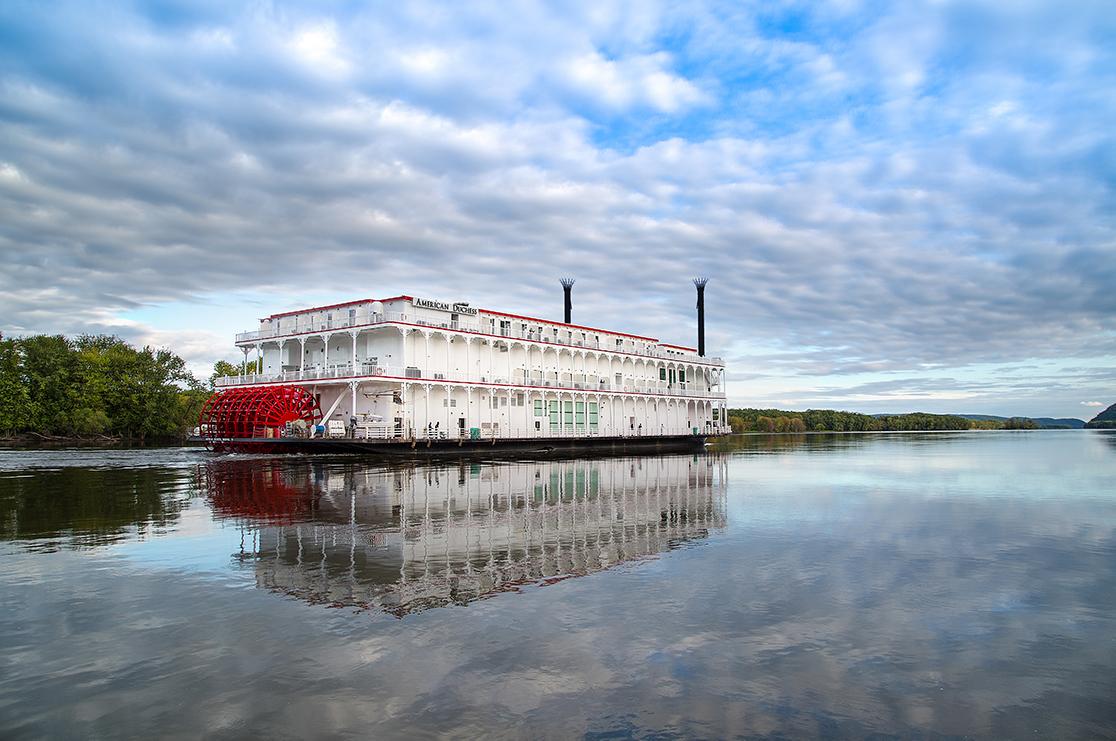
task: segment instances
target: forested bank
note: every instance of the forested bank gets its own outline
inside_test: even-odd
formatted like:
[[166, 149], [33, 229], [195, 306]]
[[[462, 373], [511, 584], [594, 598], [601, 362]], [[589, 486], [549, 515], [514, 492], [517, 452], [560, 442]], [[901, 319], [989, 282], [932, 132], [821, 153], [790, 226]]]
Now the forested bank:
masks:
[[115, 336], [89, 335], [71, 339], [60, 335], [39, 335], [12, 339], [0, 339], [0, 436], [116, 438], [139, 441], [178, 438], [195, 425], [202, 405], [211, 390], [187, 371], [183, 359], [168, 350], [147, 347], [137, 349]]
[[1113, 404], [1094, 417], [1091, 421], [1087, 423], [1086, 427], [1092, 429], [1116, 429], [1116, 404]]
[[1014, 418], [1003, 420], [971, 420], [961, 416], [918, 413], [876, 416], [844, 411], [824, 410], [791, 411], [774, 409], [750, 409], [729, 409], [728, 414], [730, 424], [734, 432], [796, 432], [819, 431], [837, 432], [852, 431], [936, 431], [982, 429], [1034, 429], [1039, 426], [1030, 419]]

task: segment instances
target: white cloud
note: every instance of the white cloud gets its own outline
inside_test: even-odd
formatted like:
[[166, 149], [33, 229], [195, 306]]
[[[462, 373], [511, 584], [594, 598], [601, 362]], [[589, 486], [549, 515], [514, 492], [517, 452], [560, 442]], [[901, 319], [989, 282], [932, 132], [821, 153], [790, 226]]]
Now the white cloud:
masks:
[[290, 42], [290, 48], [298, 59], [317, 72], [331, 76], [341, 75], [348, 72], [351, 65], [344, 57], [339, 40], [336, 24], [332, 21], [323, 21], [298, 29]]
[[21, 181], [24, 179], [22, 174], [18, 168], [8, 163], [0, 162], [0, 180], [3, 180], [15, 182]]
[[413, 74], [428, 76], [435, 76], [445, 72], [450, 61], [450, 56], [445, 50], [431, 47], [427, 47], [404, 51], [399, 56], [399, 64]]
[[[51, 58], [47, 65], [0, 48], [5, 75], [0, 113], [0, 319], [3, 331], [86, 331], [109, 327], [121, 313], [253, 288], [262, 297], [227, 319], [245, 330], [262, 313], [320, 298], [425, 290], [519, 311], [546, 314], [554, 303], [553, 278], [569, 271], [580, 278], [574, 312], [680, 343], [692, 339], [690, 274], [711, 274], [709, 343], [730, 353], [741, 403], [758, 389], [771, 398], [817, 396], [845, 379], [861, 400], [974, 399], [981, 390], [953, 382], [958, 368], [1045, 357], [1097, 366], [1075, 387], [1055, 390], [1063, 416], [1113, 386], [1116, 229], [1110, 200], [1113, 103], [1084, 72], [1113, 58], [1085, 31], [1056, 27], [1060, 48], [1079, 47], [1073, 74], [1030, 78], [1030, 66], [983, 58], [955, 60], [964, 76], [938, 68], [953, 38], [973, 32], [942, 9], [925, 8], [927, 32], [904, 9], [850, 22], [843, 32], [810, 34], [809, 23], [793, 40], [766, 29], [746, 6], [607, 6], [585, 18], [534, 5], [520, 7], [514, 24], [500, 7], [471, 4], [430, 12], [384, 8], [335, 19], [271, 13], [204, 17], [193, 32], [116, 12], [106, 26], [74, 6], [68, 14], [32, 13], [18, 31]], [[195, 358], [229, 356], [231, 337], [211, 332], [208, 318], [194, 336], [167, 337]], [[49, 56], [82, 17], [96, 29], [71, 57]], [[1028, 42], [1038, 59], [1050, 59], [1045, 35], [1024, 33], [1002, 51]], [[166, 328], [154, 321], [119, 329], [140, 340]], [[893, 373], [915, 374], [903, 386], [865, 386]], [[915, 382], [928, 368], [952, 370], [929, 387]], [[1003, 394], [1040, 393], [1017, 384]]]
[[1102, 407], [1106, 405], [1102, 402], [1096, 401], [1081, 401], [1081, 405], [1088, 407]]
[[691, 82], [668, 71], [670, 56], [663, 52], [620, 59], [607, 59], [599, 51], [591, 51], [569, 59], [562, 65], [561, 74], [567, 84], [575, 91], [611, 109], [622, 110], [642, 106], [668, 113], [673, 113], [708, 101], [708, 97]]

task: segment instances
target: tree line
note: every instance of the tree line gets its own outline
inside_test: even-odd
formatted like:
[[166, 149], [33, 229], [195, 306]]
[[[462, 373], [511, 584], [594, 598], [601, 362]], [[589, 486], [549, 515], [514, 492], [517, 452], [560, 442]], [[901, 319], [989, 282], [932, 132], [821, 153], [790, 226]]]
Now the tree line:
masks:
[[1116, 429], [1116, 404], [1113, 404], [1098, 414], [1086, 424], [1086, 428], [1095, 429]]
[[1039, 426], [1033, 420], [1022, 418], [977, 421], [954, 415], [915, 413], [876, 416], [836, 410], [818, 410], [792, 411], [773, 409], [746, 409], [728, 409], [728, 419], [733, 432], [785, 432], [789, 433], [813, 431], [838, 432], [855, 431], [937, 431], [983, 429], [1034, 429]]
[[187, 371], [183, 358], [167, 350], [148, 347], [137, 349], [115, 336], [86, 334], [72, 339], [59, 335], [38, 335], [11, 339], [0, 339], [0, 435], [75, 436], [109, 436], [143, 441], [179, 437], [195, 425], [202, 405], [210, 393], [212, 384], [204, 384]]

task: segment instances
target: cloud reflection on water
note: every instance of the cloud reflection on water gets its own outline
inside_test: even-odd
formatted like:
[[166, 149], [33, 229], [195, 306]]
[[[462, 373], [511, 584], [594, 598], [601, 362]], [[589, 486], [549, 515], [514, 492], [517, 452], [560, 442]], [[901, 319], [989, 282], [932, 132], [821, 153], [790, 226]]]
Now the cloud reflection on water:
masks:
[[[1108, 736], [1116, 725], [1116, 497], [1116, 436], [1074, 432], [940, 435], [815, 435], [730, 441], [728, 456], [371, 469], [357, 460], [219, 460], [149, 478], [87, 479], [88, 485], [120, 487], [107, 501], [118, 512], [133, 500], [132, 524], [99, 536], [87, 509], [26, 502], [28, 498], [65, 493], [52, 474], [35, 471], [5, 515], [18, 537], [0, 545], [0, 705], [4, 737], [243, 735], [245, 728], [266, 735], [689, 737], [1090, 738]], [[221, 536], [191, 539], [179, 514], [150, 529], [185, 490], [191, 517], [203, 516]], [[29, 546], [69, 532], [102, 545], [42, 552]], [[172, 543], [181, 553], [204, 551], [218, 570], [191, 569], [167, 557]], [[127, 488], [145, 480], [168, 501], [156, 508]], [[669, 532], [706, 512], [712, 504], [713, 523], [673, 538]], [[538, 589], [551, 575], [590, 574]], [[406, 620], [379, 612], [404, 607]]]

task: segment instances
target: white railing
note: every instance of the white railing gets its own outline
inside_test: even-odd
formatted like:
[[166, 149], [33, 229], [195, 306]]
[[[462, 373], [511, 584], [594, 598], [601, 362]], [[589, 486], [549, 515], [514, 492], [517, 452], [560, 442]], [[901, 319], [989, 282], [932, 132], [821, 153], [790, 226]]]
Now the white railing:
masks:
[[372, 313], [358, 312], [355, 316], [316, 321], [292, 319], [265, 330], [249, 331], [236, 334], [236, 344], [240, 344], [273, 339], [314, 332], [329, 332], [396, 322], [465, 333], [482, 334], [596, 350], [683, 361], [702, 362], [723, 365], [723, 359], [718, 357], [699, 357], [693, 354], [676, 355], [659, 346], [647, 348], [609, 346], [608, 341], [574, 338], [564, 339], [554, 334], [548, 334], [539, 330], [497, 329], [493, 331], [473, 322], [462, 321], [432, 322], [405, 313], [395, 312]]
[[313, 332], [327, 332], [347, 329], [353, 327], [373, 325], [391, 322], [418, 323], [414, 318], [406, 314], [397, 312], [387, 312], [377, 313], [359, 312], [353, 317], [343, 317], [330, 320], [318, 320], [302, 319], [278, 320], [274, 326], [264, 330], [242, 332], [236, 335], [236, 343], [247, 342]]
[[[613, 437], [618, 438], [630, 438], [653, 437], [664, 434], [674, 435], [690, 434], [691, 429], [652, 432], [649, 427], [638, 431], [624, 430], [610, 433], [604, 424], [594, 429], [587, 425], [561, 425], [553, 427], [545, 425], [540, 429], [510, 430], [505, 431], [485, 427], [475, 438], [470, 429], [443, 430], [432, 425], [426, 428], [402, 428], [385, 424], [367, 425], [358, 423], [355, 428], [346, 427], [344, 435], [319, 434], [319, 437], [331, 439], [382, 440], [412, 440], [419, 442], [446, 440], [481, 440], [485, 441], [509, 439], [586, 438]], [[713, 425], [698, 432], [704, 435], [718, 435], [730, 433], [730, 428]]]
[[512, 386], [605, 392], [612, 391], [682, 397], [724, 398], [724, 392], [707, 391], [663, 384], [630, 382], [618, 386], [603, 380], [595, 382], [532, 378], [509, 378], [491, 374], [480, 374], [469, 377], [456, 377], [448, 379], [437, 379], [425, 377], [422, 370], [415, 367], [385, 366], [358, 362], [356, 373], [352, 363], [344, 363], [309, 367], [299, 370], [218, 377], [214, 384], [219, 388], [268, 383], [338, 380], [372, 377], [382, 377], [435, 385], [461, 383], [500, 386]]

